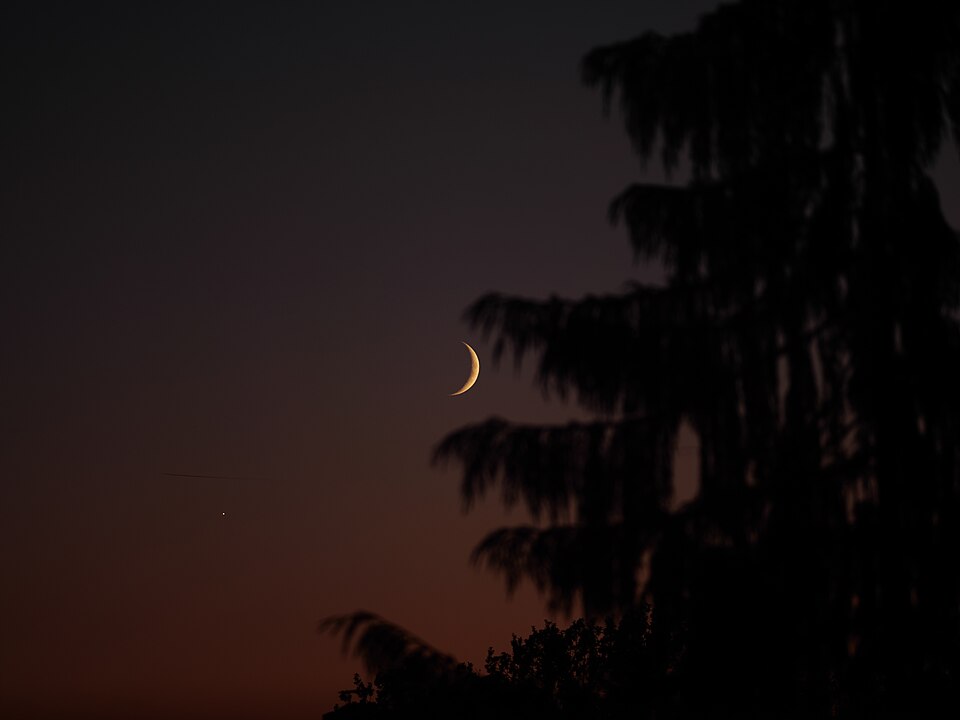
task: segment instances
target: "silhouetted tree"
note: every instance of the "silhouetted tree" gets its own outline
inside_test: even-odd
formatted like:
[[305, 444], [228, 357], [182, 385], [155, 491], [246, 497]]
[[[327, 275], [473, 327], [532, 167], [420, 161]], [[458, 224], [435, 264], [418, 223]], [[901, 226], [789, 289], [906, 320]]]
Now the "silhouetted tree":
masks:
[[[652, 33], [589, 53], [583, 75], [609, 102], [617, 96], [638, 157], [688, 175], [686, 185], [632, 185], [611, 203], [611, 219], [624, 223], [638, 258], [663, 264], [666, 281], [599, 298], [535, 300], [488, 294], [468, 309], [467, 319], [494, 340], [495, 356], [535, 354], [542, 388], [597, 412], [597, 421], [550, 427], [519, 425], [497, 418], [456, 431], [439, 444], [435, 458], [463, 464], [463, 497], [468, 504], [498, 484], [507, 506], [521, 502], [547, 526], [504, 528], [482, 540], [473, 558], [504, 574], [509, 587], [529, 577], [557, 609], [580, 607], [589, 619], [650, 602], [665, 633], [682, 633], [684, 652], [678, 669], [692, 714], [875, 717], [943, 702], [957, 710], [960, 656], [960, 241], [943, 217], [929, 170], [949, 132], [960, 145], [960, 4], [874, 0], [743, 0], [705, 16], [693, 32], [667, 37]], [[693, 500], [673, 507], [675, 442], [684, 421], [697, 437], [700, 482]]]
[[513, 636], [510, 651], [497, 654], [490, 648], [482, 676], [469, 665], [459, 665], [450, 673], [425, 678], [417, 665], [402, 662], [376, 674], [373, 683], [364, 683], [358, 674], [354, 678], [354, 689], [341, 691], [340, 698], [345, 703], [326, 716], [332, 719], [367, 718], [540, 718], [562, 720], [577, 718], [606, 719], [663, 717], [666, 710], [677, 710], [670, 674], [671, 664], [663, 655], [664, 646], [655, 635], [646, 608], [627, 613], [619, 622], [608, 620], [602, 627], [579, 619], [564, 630], [549, 622], [525, 638]]
[[627, 612], [618, 622], [608, 617], [604, 625], [596, 625], [580, 618], [564, 630], [547, 621], [543, 629], [534, 629], [528, 638], [513, 637], [510, 652], [497, 654], [490, 650], [485, 665], [488, 676], [500, 679], [512, 687], [535, 692], [549, 701], [549, 705], [559, 716], [577, 718], [662, 717], [668, 709], [676, 709], [672, 678], [677, 663], [670, 653], [674, 650], [668, 638], [660, 638], [652, 623], [649, 608], [643, 606]]

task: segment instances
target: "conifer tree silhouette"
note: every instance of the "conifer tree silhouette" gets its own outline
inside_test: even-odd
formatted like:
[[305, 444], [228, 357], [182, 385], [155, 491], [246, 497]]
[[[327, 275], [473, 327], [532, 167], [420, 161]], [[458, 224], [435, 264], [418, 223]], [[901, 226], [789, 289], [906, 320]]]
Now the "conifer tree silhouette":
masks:
[[[940, 701], [957, 705], [960, 662], [960, 237], [945, 221], [929, 170], [950, 133], [960, 148], [960, 4], [874, 0], [742, 0], [703, 17], [694, 32], [665, 37], [653, 33], [590, 52], [583, 64], [585, 82], [600, 89], [608, 107], [617, 99], [637, 155], [689, 176], [685, 185], [633, 184], [612, 201], [609, 215], [626, 226], [637, 258], [662, 263], [668, 278], [663, 286], [635, 285], [616, 295], [536, 300], [488, 294], [467, 310], [468, 322], [494, 339], [495, 358], [535, 356], [539, 384], [596, 412], [596, 422], [527, 427], [496, 418], [454, 431], [437, 446], [435, 460], [463, 466], [462, 495], [468, 504], [497, 486], [506, 505], [523, 503], [548, 525], [502, 528], [480, 541], [473, 558], [503, 574], [509, 587], [529, 577], [555, 607], [596, 617], [651, 603], [656, 622], [683, 635], [686, 650], [675, 669], [691, 697], [688, 710], [735, 715], [767, 709], [799, 716], [877, 717]], [[700, 456], [697, 496], [678, 509], [672, 506], [676, 436], [683, 421], [695, 431]]]

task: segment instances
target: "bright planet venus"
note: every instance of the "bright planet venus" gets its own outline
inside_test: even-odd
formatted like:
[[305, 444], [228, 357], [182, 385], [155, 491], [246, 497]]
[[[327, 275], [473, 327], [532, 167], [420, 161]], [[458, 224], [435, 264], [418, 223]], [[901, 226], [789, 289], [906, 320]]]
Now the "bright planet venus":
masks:
[[471, 346], [465, 342], [462, 342], [469, 354], [471, 359], [471, 367], [469, 376], [463, 386], [457, 391], [450, 394], [451, 397], [463, 394], [469, 390], [475, 383], [479, 375], [480, 364], [478, 356]]

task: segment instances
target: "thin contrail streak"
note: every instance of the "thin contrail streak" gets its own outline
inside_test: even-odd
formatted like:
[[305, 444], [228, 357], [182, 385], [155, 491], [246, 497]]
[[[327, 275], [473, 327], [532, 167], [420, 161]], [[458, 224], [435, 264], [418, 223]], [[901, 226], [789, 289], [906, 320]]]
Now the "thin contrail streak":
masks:
[[237, 476], [205, 475], [199, 474], [170, 473], [165, 472], [161, 475], [172, 477], [211, 479], [240, 480], [250, 480], [267, 481], [271, 478], [265, 477]]

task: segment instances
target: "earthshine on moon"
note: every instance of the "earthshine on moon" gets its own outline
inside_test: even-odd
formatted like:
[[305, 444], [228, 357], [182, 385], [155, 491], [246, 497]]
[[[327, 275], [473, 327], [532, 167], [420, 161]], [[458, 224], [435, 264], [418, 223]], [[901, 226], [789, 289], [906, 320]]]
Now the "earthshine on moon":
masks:
[[479, 359], [476, 353], [470, 345], [465, 342], [462, 342], [470, 354], [471, 360], [471, 367], [470, 374], [464, 385], [456, 392], [450, 394], [451, 397], [462, 394], [469, 390], [475, 383], [478, 377], [480, 368]]

